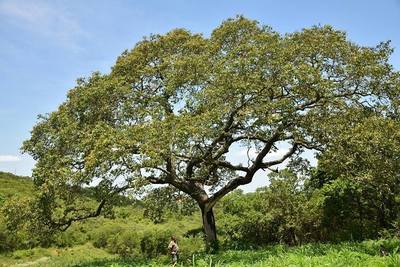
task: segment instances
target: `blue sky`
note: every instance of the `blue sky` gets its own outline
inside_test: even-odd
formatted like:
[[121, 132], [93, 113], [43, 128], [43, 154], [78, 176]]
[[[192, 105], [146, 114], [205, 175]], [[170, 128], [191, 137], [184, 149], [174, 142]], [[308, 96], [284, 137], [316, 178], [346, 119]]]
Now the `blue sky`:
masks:
[[151, 33], [164, 33], [174, 28], [183, 27], [206, 36], [225, 19], [240, 14], [271, 26], [277, 31], [283, 33], [295, 31], [318, 24], [329, 24], [338, 29], [345, 30], [352, 41], [362, 45], [373, 46], [381, 41], [392, 40], [392, 46], [396, 49], [390, 60], [396, 69], [400, 69], [400, 0], [364, 1], [355, 0], [323, 1], [291, 1], [287, 0], [275, 1], [194, 1], [188, 0], [154, 1], [150, 0], [142, 1], [115, 0], [103, 1], [80, 0], [58, 1], [42, 1], [0, 0], [0, 171], [7, 171], [23, 175], [30, 175], [34, 162], [29, 156], [20, 154], [19, 149], [23, 141], [28, 138], [31, 130], [37, 119], [37, 115], [53, 111], [64, 101], [67, 91], [73, 87], [77, 78], [87, 76], [94, 71], [108, 72], [118, 56], [122, 51], [133, 47], [135, 43]]

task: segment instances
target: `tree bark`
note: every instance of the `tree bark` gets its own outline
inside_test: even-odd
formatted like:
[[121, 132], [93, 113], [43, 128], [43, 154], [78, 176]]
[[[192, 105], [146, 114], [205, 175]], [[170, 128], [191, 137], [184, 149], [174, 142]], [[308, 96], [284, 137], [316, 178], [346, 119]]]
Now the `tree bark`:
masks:
[[207, 208], [203, 206], [201, 206], [202, 217], [203, 227], [206, 238], [206, 250], [209, 252], [216, 252], [218, 249], [218, 242], [217, 238], [215, 220], [213, 210], [212, 208]]

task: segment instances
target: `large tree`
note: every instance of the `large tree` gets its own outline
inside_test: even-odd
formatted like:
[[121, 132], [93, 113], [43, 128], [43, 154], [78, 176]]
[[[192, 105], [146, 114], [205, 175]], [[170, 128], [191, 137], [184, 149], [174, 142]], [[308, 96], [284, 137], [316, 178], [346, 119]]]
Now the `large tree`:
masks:
[[[388, 43], [382, 43], [374, 47], [359, 46], [349, 41], [344, 33], [329, 26], [314, 27], [290, 34], [281, 35], [269, 28], [242, 17], [225, 20], [208, 38], [182, 29], [175, 29], [164, 35], [153, 35], [136, 44], [133, 49], [122, 54], [109, 74], [94, 73], [91, 77], [78, 80], [76, 87], [69, 91], [67, 99], [56, 111], [41, 117], [33, 129], [31, 138], [24, 143], [23, 149], [37, 161], [32, 175], [39, 190], [38, 199], [48, 226], [65, 229], [75, 221], [99, 215], [104, 208], [111, 205], [115, 195], [151, 184], [170, 184], [195, 200], [200, 208], [205, 233], [209, 245], [217, 240], [213, 208], [222, 197], [242, 185], [249, 184], [259, 170], [266, 170], [298, 156], [306, 149], [325, 150], [335, 132], [334, 124], [348, 124], [348, 119], [365, 110], [389, 120], [398, 116], [397, 103], [399, 99], [399, 76], [387, 61], [392, 51]], [[92, 206], [76, 197], [87, 186], [93, 186], [99, 205], [92, 211]], [[240, 146], [254, 149], [255, 153], [243, 164], [230, 160]], [[282, 157], [271, 160], [270, 154], [283, 148]]]

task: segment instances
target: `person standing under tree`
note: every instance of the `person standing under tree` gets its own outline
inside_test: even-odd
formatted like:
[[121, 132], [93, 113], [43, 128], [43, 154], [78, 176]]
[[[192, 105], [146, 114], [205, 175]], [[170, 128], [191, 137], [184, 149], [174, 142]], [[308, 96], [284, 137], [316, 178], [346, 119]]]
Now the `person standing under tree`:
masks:
[[171, 239], [170, 244], [169, 242], [168, 248], [171, 254], [173, 266], [175, 266], [177, 264], [178, 258], [179, 248], [177, 244], [177, 241], [175, 236], [172, 236]]

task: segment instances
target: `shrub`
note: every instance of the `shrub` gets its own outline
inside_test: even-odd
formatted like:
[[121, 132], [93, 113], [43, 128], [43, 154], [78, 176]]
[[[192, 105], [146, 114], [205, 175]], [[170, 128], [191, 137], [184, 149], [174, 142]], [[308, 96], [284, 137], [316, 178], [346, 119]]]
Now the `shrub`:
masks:
[[168, 252], [167, 246], [169, 241], [172, 234], [171, 230], [167, 230], [160, 228], [156, 228], [151, 230], [147, 230], [143, 232], [142, 237], [140, 243], [141, 252], [147, 257], [154, 257], [163, 254], [167, 254]]
[[107, 247], [108, 240], [109, 240], [119, 233], [121, 233], [124, 229], [123, 227], [117, 224], [109, 224], [104, 226], [97, 229], [91, 233], [91, 239], [93, 243], [94, 246], [98, 248], [103, 248]]
[[8, 235], [6, 231], [5, 225], [0, 221], [0, 252], [2, 252], [6, 251], [10, 249], [10, 243], [7, 237], [8, 237]]
[[191, 260], [193, 255], [194, 254], [200, 254], [204, 252], [205, 250], [205, 243], [203, 237], [200, 235], [196, 235], [198, 236], [187, 238], [182, 238], [178, 240], [178, 244], [180, 249], [180, 257], [183, 261], [184, 259]]
[[60, 232], [56, 234], [54, 238], [53, 245], [59, 247], [71, 247], [75, 245], [84, 244], [87, 240], [88, 238], [86, 234], [81, 231], [81, 229], [74, 227], [69, 228], [66, 232]]
[[123, 231], [109, 238], [107, 242], [108, 243], [107, 247], [110, 252], [117, 254], [123, 257], [129, 257], [136, 256], [140, 255], [140, 237], [137, 232], [125, 231]]

